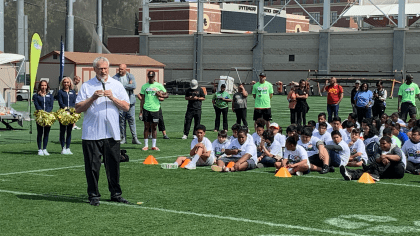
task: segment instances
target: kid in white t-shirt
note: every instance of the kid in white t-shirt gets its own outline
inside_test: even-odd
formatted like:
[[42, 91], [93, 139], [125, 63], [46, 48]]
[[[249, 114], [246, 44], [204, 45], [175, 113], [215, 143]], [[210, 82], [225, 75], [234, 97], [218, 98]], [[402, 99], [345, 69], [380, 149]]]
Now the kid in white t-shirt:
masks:
[[362, 166], [363, 162], [367, 163], [368, 159], [366, 152], [365, 146], [363, 142], [360, 138], [360, 129], [357, 128], [352, 130], [351, 135], [351, 140], [348, 145], [350, 150], [350, 157], [347, 166], [352, 167], [358, 167]]
[[215, 158], [211, 142], [208, 138], [204, 137], [206, 132], [206, 127], [203, 125], [198, 125], [195, 131], [197, 138], [193, 139], [191, 143], [190, 158], [184, 157], [178, 157], [174, 164], [178, 166], [182, 165], [183, 162], [187, 159], [192, 160], [184, 167], [189, 170], [196, 169], [196, 165], [202, 166], [206, 166], [214, 164]]
[[282, 155], [282, 148], [280, 144], [274, 137], [274, 133], [270, 130], [267, 130], [263, 132], [261, 144], [262, 149], [262, 153], [259, 155], [258, 160], [259, 163], [257, 165], [258, 168], [269, 167], [273, 167], [276, 161], [281, 159]]
[[297, 143], [298, 145], [303, 147], [306, 150], [310, 164], [310, 171], [318, 171], [322, 174], [325, 174], [329, 172], [329, 158], [328, 151], [325, 149], [324, 142], [315, 137], [312, 136], [312, 128], [308, 127], [305, 127], [302, 132], [300, 138]]
[[218, 136], [217, 139], [213, 141], [212, 145], [214, 154], [217, 159], [218, 159], [222, 156], [226, 156], [224, 153], [228, 146], [229, 146], [230, 142], [231, 141], [227, 140], [227, 133], [225, 130], [221, 130], [218, 132]]
[[332, 141], [331, 135], [327, 130], [327, 123], [323, 122], [320, 122], [318, 128], [319, 126], [318, 132], [313, 132], [313, 136], [316, 137], [325, 143]]
[[272, 131], [274, 135], [274, 139], [278, 141], [283, 149], [285, 148], [286, 136], [282, 134], [282, 129], [277, 123], [273, 122], [271, 124], [270, 122], [269, 130], [271, 130]]
[[286, 143], [286, 147], [285, 151], [284, 156], [281, 160], [275, 163], [275, 166], [277, 170], [283, 167], [287, 167], [291, 175], [297, 175], [308, 174], [310, 171], [310, 165], [307, 153], [304, 148], [297, 144], [298, 136], [296, 135], [287, 138]]

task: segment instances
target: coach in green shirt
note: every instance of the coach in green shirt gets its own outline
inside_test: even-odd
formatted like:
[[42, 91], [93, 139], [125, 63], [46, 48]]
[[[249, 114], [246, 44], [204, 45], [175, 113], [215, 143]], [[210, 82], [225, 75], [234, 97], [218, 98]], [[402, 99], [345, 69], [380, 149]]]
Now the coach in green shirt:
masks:
[[416, 118], [416, 108], [415, 99], [416, 95], [420, 100], [420, 91], [418, 85], [415, 83], [413, 83], [413, 77], [411, 74], [407, 74], [409, 75], [406, 75], [406, 82], [400, 86], [400, 87], [398, 91], [398, 111], [402, 113], [400, 117], [405, 123], [407, 119], [407, 114], [409, 114], [411, 118]]
[[157, 134], [156, 127], [159, 121], [159, 114], [160, 104], [159, 97], [164, 98], [168, 98], [167, 92], [163, 85], [155, 81], [155, 71], [149, 71], [147, 77], [148, 75], [148, 83], [144, 84], [141, 89], [140, 93], [141, 99], [141, 104], [139, 117], [144, 123], [144, 140], [145, 146], [141, 149], [144, 151], [148, 151], [148, 139], [150, 126], [152, 129], [152, 150], [160, 151], [158, 147], [156, 147], [156, 138]]
[[220, 115], [223, 114], [223, 130], [227, 131], [228, 129], [228, 115], [227, 117], [228, 111], [228, 102], [232, 102], [231, 96], [225, 91], [226, 87], [226, 83], [221, 85], [221, 90], [213, 94], [212, 101], [215, 111], [216, 115], [214, 132], [215, 130], [215, 132], [219, 131], [220, 121]]
[[254, 113], [253, 117], [254, 123], [254, 128], [256, 129], [255, 125], [256, 126], [255, 122], [257, 119], [262, 117], [266, 122], [266, 123], [267, 130], [270, 124], [271, 118], [271, 99], [273, 95], [273, 87], [271, 83], [267, 81], [266, 80], [266, 74], [262, 72], [262, 73], [259, 74], [259, 82], [253, 85], [252, 92], [253, 96], [255, 100]]

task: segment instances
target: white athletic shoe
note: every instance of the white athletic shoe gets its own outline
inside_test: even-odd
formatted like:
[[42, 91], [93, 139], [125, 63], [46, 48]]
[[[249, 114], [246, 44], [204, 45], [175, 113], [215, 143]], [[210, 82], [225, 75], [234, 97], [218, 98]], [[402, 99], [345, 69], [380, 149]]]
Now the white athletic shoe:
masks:
[[43, 156], [44, 156], [44, 153], [42, 149], [41, 149], [39, 150], [38, 151], [38, 155]]
[[73, 155], [73, 154], [70, 149], [70, 148], [65, 149], [67, 150], [67, 154], [69, 155]]
[[196, 169], [196, 164], [191, 161], [191, 162], [188, 163], [184, 168], [189, 170], [193, 170]]
[[80, 130], [81, 128], [77, 126], [75, 126], [71, 129], [74, 130]]
[[173, 163], [162, 163], [161, 166], [162, 169], [177, 169], [178, 167], [178, 165]]
[[61, 154], [66, 155], [68, 154], [68, 152], [66, 148], [63, 148], [61, 152]]
[[302, 176], [303, 174], [303, 172], [299, 171], [298, 170], [295, 174], [298, 176]]
[[182, 138], [184, 140], [188, 138], [188, 136], [187, 135], [183, 135]]
[[211, 168], [213, 171], [218, 172], [222, 172], [223, 171], [223, 167], [218, 166], [216, 165], [212, 165]]
[[46, 149], [44, 149], [43, 152], [45, 156], [49, 156], [50, 155]]

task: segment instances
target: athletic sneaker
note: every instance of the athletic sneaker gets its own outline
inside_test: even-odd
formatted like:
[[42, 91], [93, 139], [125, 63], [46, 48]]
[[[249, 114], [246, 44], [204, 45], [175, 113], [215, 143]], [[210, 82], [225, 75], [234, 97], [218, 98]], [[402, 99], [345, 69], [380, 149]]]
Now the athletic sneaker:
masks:
[[81, 128], [77, 126], [75, 126], [71, 129], [74, 130], [80, 130]]
[[92, 199], [89, 201], [90, 205], [95, 206], [99, 206], [100, 204], [100, 203], [99, 199]]
[[183, 168], [187, 169], [192, 170], [196, 169], [196, 164], [191, 161]]
[[152, 147], [152, 149], [150, 150], [159, 151], [161, 150], [157, 147]]
[[340, 172], [344, 179], [348, 181], [352, 180], [352, 178], [350, 174], [344, 166], [340, 166]]
[[142, 148], [143, 151], [147, 151], [149, 148], [145, 146], [145, 147]]
[[61, 152], [61, 154], [66, 155], [68, 154], [68, 152], [66, 148], [63, 148]]
[[259, 168], [264, 168], [264, 165], [262, 163], [258, 163], [256, 167]]
[[173, 163], [162, 163], [161, 166], [162, 169], [177, 169], [178, 167], [178, 165]]
[[43, 156], [44, 154], [42, 149], [38, 150], [38, 155]]
[[182, 138], [184, 140], [188, 138], [188, 136], [187, 135], [183, 135]]
[[379, 175], [374, 174], [370, 174], [374, 181], [378, 182], [379, 180], [380, 182], [380, 178]]
[[50, 155], [46, 149], [43, 150], [44, 155], [49, 156]]
[[329, 172], [334, 173], [335, 172], [335, 168], [332, 166], [329, 167]]
[[111, 197], [111, 201], [122, 203], [126, 204], [130, 204], [130, 202], [122, 197], [120, 196], [116, 196], [118, 197]]
[[329, 172], [329, 166], [325, 164], [322, 168], [322, 171], [321, 169], [320, 174], [325, 174]]
[[164, 134], [163, 139], [171, 139], [166, 135], [165, 136]]
[[295, 174], [298, 176], [302, 176], [303, 174], [303, 172], [299, 171], [298, 170]]
[[67, 154], [69, 155], [73, 155], [73, 154], [70, 149], [71, 148], [67, 148]]
[[212, 165], [211, 168], [213, 171], [218, 172], [222, 172], [223, 171], [223, 167], [218, 166], [216, 165]]

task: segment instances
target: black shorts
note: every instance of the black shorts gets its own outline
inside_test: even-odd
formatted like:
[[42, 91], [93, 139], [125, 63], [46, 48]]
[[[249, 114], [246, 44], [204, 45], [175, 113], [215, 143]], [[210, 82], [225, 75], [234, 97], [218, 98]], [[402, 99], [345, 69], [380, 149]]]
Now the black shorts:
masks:
[[405, 102], [401, 104], [401, 118], [403, 118], [404, 122], [406, 122], [407, 114], [411, 115], [410, 116], [410, 117], [417, 114], [417, 111], [416, 106], [415, 106], [410, 102]]
[[254, 109], [254, 111], [253, 120], [255, 121], [260, 118], [262, 117], [263, 119], [267, 121], [271, 121], [272, 118], [271, 113], [271, 108], [267, 108], [269, 109]]
[[313, 155], [308, 158], [311, 164], [312, 164], [319, 167], [323, 167], [324, 163], [323, 162], [319, 157], [319, 154], [314, 154], [316, 155]]
[[159, 122], [159, 111], [153, 112], [149, 111], [145, 109], [143, 109], [143, 120], [144, 122], [157, 123]]

